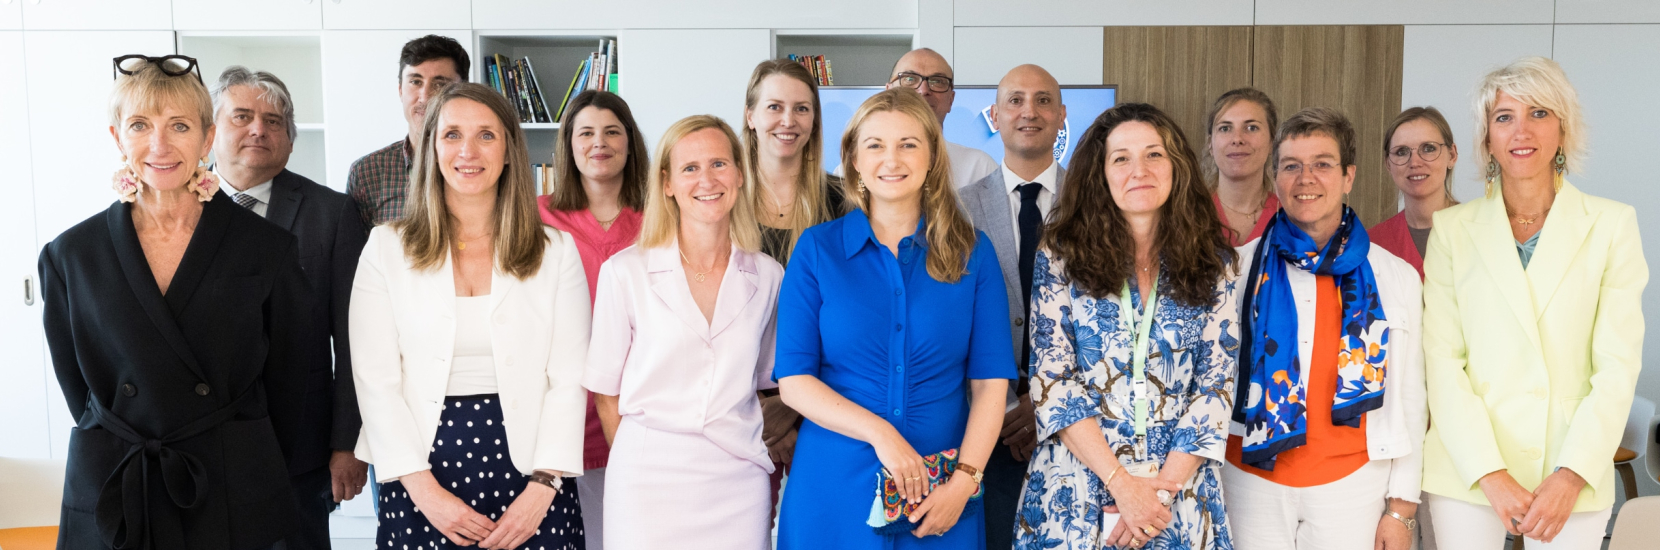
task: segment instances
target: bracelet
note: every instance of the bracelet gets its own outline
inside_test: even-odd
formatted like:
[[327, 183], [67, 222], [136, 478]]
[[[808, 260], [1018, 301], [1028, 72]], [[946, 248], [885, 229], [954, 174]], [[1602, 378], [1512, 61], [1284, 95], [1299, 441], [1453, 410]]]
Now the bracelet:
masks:
[[1124, 468], [1120, 462], [1117, 468], [1111, 472], [1109, 474], [1103, 481], [1103, 487], [1110, 487], [1110, 482], [1116, 475], [1120, 471], [1124, 470]]
[[557, 492], [562, 491], [563, 478], [541, 471], [534, 471], [529, 478], [531, 482], [541, 484], [551, 488]]
[[1386, 510], [1385, 514], [1388, 516], [1400, 521], [1407, 527], [1410, 532], [1416, 529], [1417, 523], [1415, 519], [1405, 517], [1392, 510]]

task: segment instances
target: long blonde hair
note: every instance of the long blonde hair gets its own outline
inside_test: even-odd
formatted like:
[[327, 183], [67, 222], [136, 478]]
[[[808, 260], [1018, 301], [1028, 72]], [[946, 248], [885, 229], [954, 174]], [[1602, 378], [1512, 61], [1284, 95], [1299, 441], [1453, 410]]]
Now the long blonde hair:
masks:
[[[1277, 135], [1278, 117], [1277, 109], [1271, 98], [1263, 92], [1253, 87], [1242, 87], [1225, 92], [1214, 101], [1206, 116], [1205, 141], [1199, 156], [1201, 170], [1210, 191], [1214, 194], [1219, 186], [1220, 178], [1219, 168], [1216, 166], [1210, 144], [1217, 122], [1217, 118], [1232, 106], [1241, 102], [1251, 102], [1263, 109], [1267, 120], [1263, 121], [1270, 141]], [[1265, 164], [1262, 172], [1262, 188], [1266, 195], [1274, 194], [1274, 181], [1270, 162]]]
[[753, 252], [759, 248], [760, 232], [754, 213], [755, 182], [748, 177], [745, 160], [739, 153], [741, 145], [733, 130], [721, 119], [712, 115], [694, 115], [680, 120], [671, 125], [659, 142], [654, 155], [641, 231], [637, 243], [643, 248], [665, 247], [676, 240], [680, 224], [679, 205], [665, 191], [671, 172], [671, 153], [681, 140], [694, 133], [708, 129], [718, 129], [725, 137], [733, 154], [733, 161], [740, 177], [739, 194], [729, 216], [729, 239], [741, 250]]
[[[813, 126], [803, 146], [800, 171], [794, 183], [794, 205], [786, 220], [790, 228], [790, 237], [779, 261], [786, 264], [797, 240], [805, 229], [830, 219], [836, 214], [826, 209], [825, 200], [827, 180], [822, 168], [822, 114], [816, 81], [801, 64], [785, 59], [764, 60], [754, 69], [746, 91], [745, 108], [746, 123], [742, 135], [744, 143], [743, 155], [746, 163], [748, 179], [759, 186], [761, 181], [759, 170], [759, 138], [757, 130], [748, 127], [747, 118], [758, 105], [760, 84], [770, 76], [779, 75], [794, 79], [807, 85], [813, 101]], [[752, 207], [758, 212], [762, 210], [760, 190], [758, 186], [753, 196], [755, 203]]]
[[435, 270], [448, 260], [453, 239], [452, 224], [445, 200], [447, 189], [440, 168], [434, 139], [444, 107], [452, 100], [470, 100], [489, 107], [505, 129], [506, 167], [497, 182], [497, 193], [494, 208], [494, 235], [495, 269], [522, 280], [535, 275], [539, 269], [549, 239], [542, 229], [524, 136], [516, 115], [504, 96], [481, 84], [458, 83], [442, 89], [429, 103], [409, 176], [408, 207], [403, 218], [393, 223], [400, 233], [405, 255], [418, 270]]
[[898, 112], [909, 116], [923, 126], [931, 155], [930, 165], [922, 187], [922, 207], [928, 251], [927, 268], [931, 277], [940, 282], [955, 283], [967, 272], [967, 262], [977, 240], [974, 228], [960, 209], [952, 181], [948, 156], [941, 126], [928, 104], [913, 90], [905, 88], [883, 90], [867, 99], [857, 110], [849, 122], [841, 143], [842, 161], [846, 176], [843, 182], [844, 193], [858, 209], [869, 212], [870, 198], [864, 190], [856, 162], [860, 129], [870, 115], [881, 112]]

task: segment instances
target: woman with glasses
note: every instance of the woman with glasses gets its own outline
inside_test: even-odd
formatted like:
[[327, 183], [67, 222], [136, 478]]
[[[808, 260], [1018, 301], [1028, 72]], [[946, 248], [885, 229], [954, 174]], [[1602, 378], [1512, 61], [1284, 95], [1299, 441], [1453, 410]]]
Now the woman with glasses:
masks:
[[43, 249], [38, 262], [43, 289], [45, 334], [60, 387], [76, 424], [70, 436], [58, 545], [61, 549], [185, 549], [266, 548], [290, 534], [298, 520], [284, 456], [297, 445], [305, 390], [303, 366], [331, 352], [326, 335], [307, 324], [311, 310], [310, 292], [299, 263], [296, 238], [218, 192], [219, 181], [204, 165], [215, 136], [213, 105], [191, 58], [130, 56], [116, 59], [116, 81], [109, 106], [110, 131], [123, 159], [113, 178], [117, 202], [66, 231]]
[[1214, 101], [1207, 116], [1206, 138], [1203, 168], [1210, 183], [1217, 213], [1224, 225], [1232, 245], [1239, 246], [1259, 237], [1270, 219], [1279, 208], [1279, 202], [1273, 191], [1273, 177], [1267, 167], [1278, 118], [1275, 105], [1266, 94], [1254, 88], [1245, 87], [1228, 91]]
[[1433, 107], [1412, 107], [1399, 114], [1385, 133], [1385, 149], [1386, 167], [1395, 185], [1404, 198], [1405, 208], [1396, 215], [1372, 227], [1368, 232], [1375, 243], [1412, 265], [1423, 278], [1423, 258], [1433, 223], [1433, 214], [1445, 208], [1458, 204], [1451, 192], [1452, 174], [1458, 155], [1450, 127], [1440, 112]]
[[1559, 65], [1544, 57], [1519, 60], [1484, 76], [1473, 100], [1478, 119], [1474, 152], [1486, 170], [1487, 192], [1481, 198], [1437, 212], [1425, 263], [1425, 349], [1434, 424], [1425, 443], [1424, 491], [1439, 527], [1434, 534], [1441, 549], [1497, 548], [1508, 534], [1525, 538], [1528, 548], [1600, 549], [1617, 490], [1611, 458], [1618, 447], [1643, 363], [1643, 293], [1649, 274], [1633, 207], [1583, 193], [1564, 174], [1581, 170], [1587, 137], [1577, 94]]
[[1354, 184], [1356, 151], [1353, 125], [1338, 111], [1311, 107], [1282, 122], [1270, 158], [1281, 207], [1259, 238], [1239, 249], [1245, 275], [1234, 288], [1240, 308], [1239, 379], [1223, 478], [1235, 548], [1242, 550], [1351, 549], [1410, 550], [1422, 472], [1421, 446], [1427, 425], [1420, 328], [1421, 284], [1410, 266], [1374, 243], [1345, 199]]

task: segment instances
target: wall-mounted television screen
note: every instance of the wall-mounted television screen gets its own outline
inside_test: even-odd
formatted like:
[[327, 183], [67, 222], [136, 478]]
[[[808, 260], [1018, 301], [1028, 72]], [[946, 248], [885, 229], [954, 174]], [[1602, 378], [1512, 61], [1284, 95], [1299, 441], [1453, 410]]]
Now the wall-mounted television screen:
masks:
[[[1003, 156], [1003, 147], [1000, 136], [992, 129], [990, 110], [996, 99], [996, 86], [955, 86], [956, 95], [944, 126], [945, 140], [985, 151], [1000, 163]], [[1116, 105], [1116, 86], [1062, 85], [1062, 102], [1067, 108], [1067, 120], [1057, 138], [1056, 155], [1062, 166], [1068, 166], [1075, 141], [1101, 112]], [[884, 88], [876, 86], [826, 86], [819, 89], [824, 128], [825, 154], [824, 170], [839, 173], [841, 137], [852, 115], [866, 99]]]

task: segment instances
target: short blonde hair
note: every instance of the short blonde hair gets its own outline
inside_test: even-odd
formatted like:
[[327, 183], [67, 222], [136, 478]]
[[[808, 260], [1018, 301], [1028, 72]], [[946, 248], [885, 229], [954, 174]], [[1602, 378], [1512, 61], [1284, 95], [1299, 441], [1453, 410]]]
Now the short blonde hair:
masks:
[[1497, 102], [1497, 94], [1502, 91], [1522, 102], [1549, 110], [1561, 120], [1561, 152], [1565, 158], [1567, 172], [1581, 171], [1587, 148], [1584, 122], [1577, 92], [1559, 65], [1553, 60], [1542, 57], [1524, 57], [1483, 77], [1475, 95], [1473, 103], [1476, 120], [1476, 153], [1478, 162], [1484, 172], [1492, 161], [1492, 156], [1488, 149], [1489, 131], [1489, 120]]
[[155, 63], [146, 63], [131, 74], [119, 74], [111, 94], [108, 107], [111, 126], [119, 127], [124, 116], [138, 112], [158, 112], [170, 106], [194, 113], [199, 117], [201, 131], [205, 132], [214, 125], [213, 103], [207, 89], [192, 73], [173, 77], [165, 73]]
[[681, 119], [670, 126], [659, 142], [653, 157], [654, 165], [651, 171], [644, 214], [638, 244], [643, 248], [664, 247], [676, 240], [680, 223], [679, 204], [664, 191], [672, 168], [671, 153], [681, 140], [694, 133], [708, 129], [718, 129], [728, 142], [734, 167], [740, 179], [739, 194], [729, 215], [729, 239], [741, 250], [752, 252], [759, 249], [760, 232], [754, 212], [754, 182], [749, 178], [741, 143], [731, 127], [718, 117], [711, 115], [695, 115]]
[[931, 108], [914, 89], [900, 87], [881, 91], [867, 99], [855, 112], [848, 123], [841, 142], [842, 163], [846, 176], [843, 181], [844, 194], [854, 206], [868, 213], [871, 205], [869, 195], [861, 181], [862, 175], [857, 171], [858, 141], [862, 126], [872, 114], [884, 112], [897, 112], [908, 116], [924, 127], [924, 136], [931, 153], [930, 165], [922, 187], [921, 206], [927, 249], [927, 269], [932, 279], [954, 285], [967, 273], [967, 263], [977, 243], [977, 233], [960, 207], [951, 176], [949, 158], [941, 125]]
[[457, 83], [444, 88], [429, 104], [409, 174], [407, 193], [408, 206], [403, 218], [392, 223], [400, 232], [405, 256], [416, 270], [436, 270], [449, 260], [453, 239], [451, 218], [444, 198], [447, 188], [436, 149], [436, 136], [444, 107], [453, 100], [470, 100], [488, 107], [502, 123], [505, 136], [506, 166], [498, 180], [493, 223], [494, 270], [522, 280], [532, 277], [539, 271], [549, 239], [542, 227], [525, 139], [516, 113], [503, 95], [484, 85], [473, 83]]

